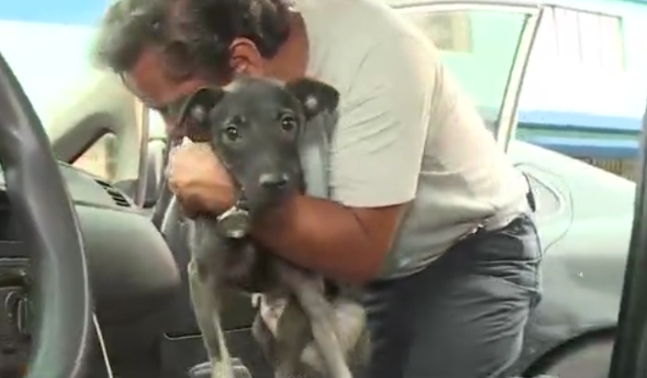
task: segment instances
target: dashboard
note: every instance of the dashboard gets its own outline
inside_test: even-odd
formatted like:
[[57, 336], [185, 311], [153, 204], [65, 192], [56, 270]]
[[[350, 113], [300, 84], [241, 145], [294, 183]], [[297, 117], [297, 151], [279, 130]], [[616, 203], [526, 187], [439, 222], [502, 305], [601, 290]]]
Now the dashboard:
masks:
[[[168, 302], [179, 285], [179, 274], [177, 265], [162, 235], [153, 225], [148, 216], [136, 207], [128, 197], [111, 184], [64, 163], [59, 163], [62, 175], [66, 183], [77, 214], [85, 249], [97, 315], [102, 324], [126, 322], [155, 310]], [[21, 237], [20, 223], [12, 209], [5, 187], [4, 179], [0, 179], [0, 291], [2, 287], [3, 272], [21, 270], [29, 277], [29, 258], [31, 254], [28, 242]]]
[[[178, 267], [162, 235], [153, 225], [148, 215], [139, 210], [125, 194], [109, 183], [64, 163], [58, 163], [75, 208], [85, 248], [95, 307], [94, 311], [99, 322], [106, 326], [124, 324], [145, 316], [167, 304], [174, 296], [180, 284]], [[32, 285], [33, 279], [30, 242], [22, 237], [20, 220], [13, 210], [3, 177], [0, 171], [0, 378], [22, 377], [31, 347], [31, 325], [34, 314]], [[43, 295], [56, 295], [45, 291]]]
[[[124, 324], [145, 316], [167, 304], [174, 296], [180, 284], [178, 267], [164, 239], [145, 213], [139, 210], [125, 194], [109, 183], [66, 164], [58, 163], [75, 208], [84, 243], [97, 320], [103, 325]], [[0, 171], [0, 378], [22, 377], [31, 347], [31, 321], [35, 315], [31, 288], [33, 283], [30, 243], [22, 237], [20, 220], [13, 210], [3, 177]]]

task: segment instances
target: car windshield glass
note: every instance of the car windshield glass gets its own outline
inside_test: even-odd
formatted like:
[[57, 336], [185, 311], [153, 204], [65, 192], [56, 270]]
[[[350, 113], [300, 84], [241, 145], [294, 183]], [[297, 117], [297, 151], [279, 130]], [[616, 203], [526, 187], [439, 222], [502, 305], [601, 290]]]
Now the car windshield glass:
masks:
[[[51, 140], [66, 130], [58, 130], [52, 133], [51, 121], [56, 113], [73, 105], [88, 83], [86, 79], [92, 72], [89, 55], [94, 30], [107, 4], [106, 0], [58, 0], [54, 2], [46, 0], [31, 0], [29, 1], [0, 1], [0, 36], [10, 36], [10, 38], [0, 38], [0, 51], [10, 65], [35, 109]], [[114, 148], [115, 134], [107, 133], [89, 146], [81, 146], [87, 149], [75, 159], [74, 165], [111, 182], [116, 171]], [[130, 164], [134, 167], [123, 174], [132, 176], [137, 169], [136, 156]]]
[[89, 73], [89, 56], [88, 51], [92, 38], [93, 26], [99, 18], [106, 4], [105, 1], [89, 0], [67, 0], [57, 1], [54, 7], [48, 0], [31, 0], [23, 2], [5, 1], [0, 2], [0, 35], [12, 37], [0, 39], [0, 50], [9, 63], [46, 127], [52, 111], [66, 103], [74, 89], [83, 82], [83, 77]]

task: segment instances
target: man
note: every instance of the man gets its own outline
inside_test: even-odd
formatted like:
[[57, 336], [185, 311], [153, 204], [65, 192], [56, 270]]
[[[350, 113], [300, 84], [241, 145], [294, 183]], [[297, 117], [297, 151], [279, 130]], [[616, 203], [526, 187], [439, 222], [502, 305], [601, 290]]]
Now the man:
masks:
[[[129, 89], [151, 108], [160, 111], [173, 133], [177, 104], [202, 85], [225, 85], [236, 72], [285, 80], [308, 76], [329, 83], [341, 92], [339, 122], [330, 153], [330, 201], [296, 194], [266, 222], [261, 222], [252, 232], [256, 238], [284, 258], [336, 280], [364, 285], [374, 349], [368, 375], [373, 378], [478, 378], [499, 377], [519, 354], [524, 326], [537, 297], [538, 238], [526, 202], [527, 185], [522, 175], [511, 166], [474, 108], [442, 67], [438, 51], [427, 39], [379, 0], [299, 0], [290, 5], [281, 0], [120, 0], [111, 5], [104, 20], [97, 45], [97, 60], [121, 75]], [[170, 184], [185, 208], [220, 213], [232, 205], [233, 191], [230, 179], [209, 150], [194, 144], [175, 153], [170, 164]]]

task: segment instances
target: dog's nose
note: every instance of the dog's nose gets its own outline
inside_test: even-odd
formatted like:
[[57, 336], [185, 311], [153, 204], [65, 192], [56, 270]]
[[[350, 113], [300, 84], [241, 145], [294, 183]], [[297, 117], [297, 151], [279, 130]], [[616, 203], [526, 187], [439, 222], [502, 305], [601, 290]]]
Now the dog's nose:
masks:
[[260, 176], [259, 182], [262, 187], [270, 187], [274, 188], [284, 186], [288, 181], [288, 175], [284, 173], [265, 173]]

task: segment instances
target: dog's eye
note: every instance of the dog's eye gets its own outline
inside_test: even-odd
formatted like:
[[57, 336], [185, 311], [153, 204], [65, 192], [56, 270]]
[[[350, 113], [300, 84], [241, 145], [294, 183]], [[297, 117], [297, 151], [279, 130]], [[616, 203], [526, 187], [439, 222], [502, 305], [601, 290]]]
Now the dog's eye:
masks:
[[291, 115], [284, 115], [281, 119], [281, 127], [284, 131], [288, 132], [293, 130], [296, 126], [296, 119]]
[[225, 137], [228, 141], [233, 142], [238, 141], [241, 137], [239, 132], [237, 128], [233, 126], [229, 126], [224, 130]]

